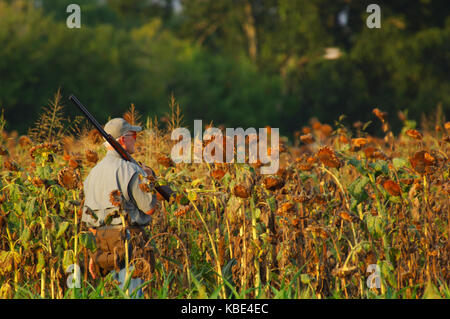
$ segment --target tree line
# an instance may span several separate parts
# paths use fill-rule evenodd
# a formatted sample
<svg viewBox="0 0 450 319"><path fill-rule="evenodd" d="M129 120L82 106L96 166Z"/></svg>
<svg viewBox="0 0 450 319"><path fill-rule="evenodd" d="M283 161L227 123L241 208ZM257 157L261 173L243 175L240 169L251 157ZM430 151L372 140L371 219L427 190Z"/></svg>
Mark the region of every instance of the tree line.
<svg viewBox="0 0 450 319"><path fill-rule="evenodd" d="M366 25L368 1L282 0L192 0L186 1L164 0L157 1L119 0L79 0L82 25L80 29L69 29L66 25L68 0L38 1L0 0L0 108L4 108L9 130L24 132L33 124L42 108L60 87L64 98L74 92L101 122L106 122L107 118L121 115L132 103L145 115L162 115L168 111L169 98L172 93L180 104L187 124L191 126L195 118L232 127L261 127L268 125L280 128L281 133L290 134L299 129L312 117L331 124L342 114L347 115L346 122L366 121L372 118L371 110L376 107L388 112L389 119L398 130L399 122L396 115L399 110L407 110L410 117L419 121L423 114L431 115L439 104L447 118L450 112L450 83L447 78L450 71L450 22L446 1L379 1L381 12L381 27L373 30ZM66 112L72 117L78 113L67 102Z"/></svg>

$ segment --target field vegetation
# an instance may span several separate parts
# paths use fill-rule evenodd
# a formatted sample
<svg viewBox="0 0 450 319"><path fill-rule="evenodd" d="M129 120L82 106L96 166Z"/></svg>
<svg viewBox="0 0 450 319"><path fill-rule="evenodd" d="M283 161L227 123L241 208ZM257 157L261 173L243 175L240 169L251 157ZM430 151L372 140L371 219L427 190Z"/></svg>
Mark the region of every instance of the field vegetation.
<svg viewBox="0 0 450 319"><path fill-rule="evenodd" d="M280 139L280 168L275 175L260 175L259 164L174 164L169 157L171 148L176 142L170 139L171 130L183 124L183 117L178 105L172 97L167 117L142 119L133 104L124 116L129 122L146 128L138 135L136 159L153 167L161 181L169 183L180 195L170 202L161 202L153 215L152 224L146 228L157 257L153 271L146 262L133 260L136 271L145 279L144 298L450 298L449 279L450 250L449 199L450 189L449 140L450 124L439 117L425 121L420 129L404 112L397 113L404 129L397 135L393 134L382 110L374 109L371 122L346 124L343 115L331 125L312 119L309 126L299 127L294 140ZM70 120L64 118L62 96L58 93L32 129L25 135L4 131L5 121L2 115L0 125L0 298L130 298L131 292L120 289L110 276L93 279L87 270L88 252L96 249L93 236L80 221L83 198L83 179L105 152L100 135L80 119ZM70 273L65 273L72 264L80 265L81 288L69 288L67 283ZM378 265L380 273L380 288L368 288L369 265ZM374 137L366 132L369 126L381 128L384 136Z"/></svg>

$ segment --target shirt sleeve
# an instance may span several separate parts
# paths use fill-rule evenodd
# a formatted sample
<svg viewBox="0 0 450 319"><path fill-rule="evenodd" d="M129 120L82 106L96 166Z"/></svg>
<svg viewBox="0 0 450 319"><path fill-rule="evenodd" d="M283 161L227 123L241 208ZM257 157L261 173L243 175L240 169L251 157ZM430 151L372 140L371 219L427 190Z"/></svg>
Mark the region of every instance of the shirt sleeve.
<svg viewBox="0 0 450 319"><path fill-rule="evenodd" d="M156 206L157 200L156 194L147 193L140 189L139 184L140 183L139 178L139 173L135 173L131 179L129 185L128 190L128 194L131 200L134 201L139 210L143 213L150 214L152 213Z"/></svg>

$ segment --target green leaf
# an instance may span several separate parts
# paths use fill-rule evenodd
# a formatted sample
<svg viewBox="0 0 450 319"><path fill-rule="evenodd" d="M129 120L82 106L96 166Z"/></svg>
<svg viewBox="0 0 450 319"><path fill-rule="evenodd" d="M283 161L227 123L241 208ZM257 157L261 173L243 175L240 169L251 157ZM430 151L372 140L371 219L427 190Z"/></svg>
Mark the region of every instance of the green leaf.
<svg viewBox="0 0 450 319"><path fill-rule="evenodd" d="M365 220L367 228L370 234L377 238L378 238L382 235L383 229L383 222L381 216L372 216L370 213L365 215Z"/></svg>
<svg viewBox="0 0 450 319"><path fill-rule="evenodd" d="M381 173L387 175L388 175L389 171L388 164L386 161L382 160L379 160L374 163L370 163L369 166L374 169L376 173Z"/></svg>
<svg viewBox="0 0 450 319"><path fill-rule="evenodd" d="M268 203L270 208L272 212L275 212L276 210L276 201L274 197L271 197L267 199L267 203Z"/></svg>
<svg viewBox="0 0 450 319"><path fill-rule="evenodd" d="M180 200L180 204L183 205L188 205L189 203L189 199L185 196L183 196Z"/></svg>
<svg viewBox="0 0 450 319"><path fill-rule="evenodd" d="M222 181L223 186L224 184L225 189L227 189L229 185L231 178L232 178L229 172L228 172L223 176Z"/></svg>
<svg viewBox="0 0 450 319"><path fill-rule="evenodd" d="M36 267L36 272L39 273L43 270L45 266L45 262L44 255L42 251L39 251L38 254L38 261Z"/></svg>
<svg viewBox="0 0 450 319"><path fill-rule="evenodd" d="M395 158L392 160L394 168L398 170L399 169L403 167L407 167L408 165L408 161L406 159L400 158Z"/></svg>
<svg viewBox="0 0 450 319"><path fill-rule="evenodd" d="M25 227L20 237L22 244L25 248L28 247L29 243L29 240L31 236L31 232L29 228L27 227Z"/></svg>
<svg viewBox="0 0 450 319"><path fill-rule="evenodd" d="M362 176L353 182L348 188L350 195L357 200L357 204L358 203L365 201L368 197L368 196L364 188L369 183L370 179L366 176Z"/></svg>
<svg viewBox="0 0 450 319"><path fill-rule="evenodd" d="M74 254L72 250L67 250L63 252L65 253L64 254L62 262L63 264L63 269L66 270L70 265L74 264Z"/></svg>
<svg viewBox="0 0 450 319"><path fill-rule="evenodd" d="M356 159L357 158L350 158L347 163L353 166L357 169L360 174L365 175L367 174L367 171L363 166L361 161Z"/></svg>
<svg viewBox="0 0 450 319"><path fill-rule="evenodd" d="M299 174L299 176L302 181L303 182L304 182L308 179L312 177L308 174L303 172Z"/></svg>
<svg viewBox="0 0 450 319"><path fill-rule="evenodd" d="M79 234L80 244L84 247L88 249L93 252L95 252L97 248L96 244L96 240L94 235L90 232L83 232Z"/></svg>
<svg viewBox="0 0 450 319"><path fill-rule="evenodd" d="M59 227L58 232L56 236L56 239L60 238L65 232L69 226L70 225L69 222L65 221L67 222L62 222Z"/></svg>

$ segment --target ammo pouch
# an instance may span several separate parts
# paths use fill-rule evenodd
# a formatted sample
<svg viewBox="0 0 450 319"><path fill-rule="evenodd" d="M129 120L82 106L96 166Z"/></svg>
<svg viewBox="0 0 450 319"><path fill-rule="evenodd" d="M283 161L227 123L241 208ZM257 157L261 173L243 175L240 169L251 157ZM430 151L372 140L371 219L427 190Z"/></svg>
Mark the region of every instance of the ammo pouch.
<svg viewBox="0 0 450 319"><path fill-rule="evenodd" d="M97 248L96 252L91 255L91 257L103 276L113 270L119 272L125 263L125 230L121 227L103 227L96 230L96 240Z"/></svg>
<svg viewBox="0 0 450 319"><path fill-rule="evenodd" d="M130 262L135 267L135 271L132 277L137 277L153 271L155 263L154 253L152 248L147 246L147 237L145 231L140 227L134 227L132 226L124 228L121 226L107 226L96 229L96 238L97 248L96 252L91 254L97 273L100 272L101 276L106 276L110 271L114 270L118 272L125 267L125 251L126 237L128 240L128 251Z"/></svg>

